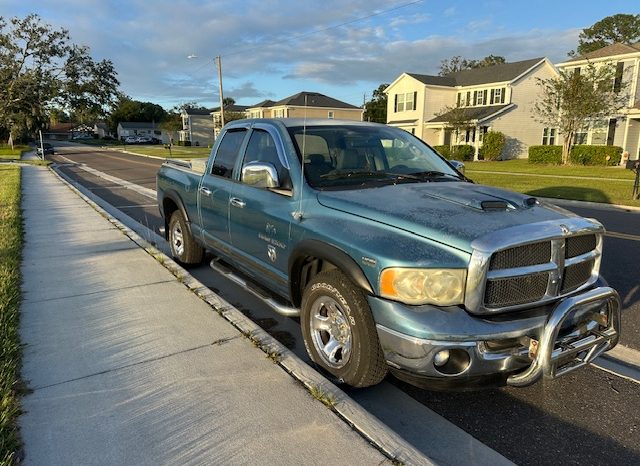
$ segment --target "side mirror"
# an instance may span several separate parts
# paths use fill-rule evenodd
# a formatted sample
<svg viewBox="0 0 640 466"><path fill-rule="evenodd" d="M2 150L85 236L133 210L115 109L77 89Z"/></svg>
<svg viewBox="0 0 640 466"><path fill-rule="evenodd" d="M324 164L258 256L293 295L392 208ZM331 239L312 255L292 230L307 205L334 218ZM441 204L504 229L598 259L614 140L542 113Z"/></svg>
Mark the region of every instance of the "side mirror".
<svg viewBox="0 0 640 466"><path fill-rule="evenodd" d="M465 173L465 164L459 161L455 160L449 160L449 163L459 172L464 175Z"/></svg>
<svg viewBox="0 0 640 466"><path fill-rule="evenodd" d="M241 176L241 181L248 185L260 188L278 188L279 186L278 174L275 168L271 163L255 161L254 162L250 162L243 166Z"/></svg>

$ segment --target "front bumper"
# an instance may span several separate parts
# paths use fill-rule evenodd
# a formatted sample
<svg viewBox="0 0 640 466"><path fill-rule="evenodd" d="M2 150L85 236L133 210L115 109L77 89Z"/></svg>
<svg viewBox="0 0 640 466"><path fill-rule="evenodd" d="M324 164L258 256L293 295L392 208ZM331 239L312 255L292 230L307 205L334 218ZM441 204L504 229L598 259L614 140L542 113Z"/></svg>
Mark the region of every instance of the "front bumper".
<svg viewBox="0 0 640 466"><path fill-rule="evenodd" d="M500 379L512 386L526 386L534 383L542 377L553 378L566 374L587 364L618 343L620 328L620 301L617 292L609 287L603 286L560 300L551 311L530 317L508 319L503 315L500 320L472 316L459 308L438 309L429 306L414 308L372 297L369 300L377 325L378 336L388 364L398 373L408 375L414 380L433 381L451 387L487 377ZM443 364L445 354L449 359Z"/></svg>

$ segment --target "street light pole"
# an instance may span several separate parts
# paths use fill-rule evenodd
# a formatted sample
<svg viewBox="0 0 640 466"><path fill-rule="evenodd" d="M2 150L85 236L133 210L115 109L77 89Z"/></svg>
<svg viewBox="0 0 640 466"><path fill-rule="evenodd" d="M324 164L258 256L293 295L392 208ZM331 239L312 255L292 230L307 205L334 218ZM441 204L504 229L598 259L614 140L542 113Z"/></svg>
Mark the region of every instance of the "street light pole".
<svg viewBox="0 0 640 466"><path fill-rule="evenodd" d="M221 127L224 127L225 123L224 114L224 100L223 93L222 72L221 57L217 55L216 59L217 63L218 77L219 85L220 107L220 117Z"/></svg>

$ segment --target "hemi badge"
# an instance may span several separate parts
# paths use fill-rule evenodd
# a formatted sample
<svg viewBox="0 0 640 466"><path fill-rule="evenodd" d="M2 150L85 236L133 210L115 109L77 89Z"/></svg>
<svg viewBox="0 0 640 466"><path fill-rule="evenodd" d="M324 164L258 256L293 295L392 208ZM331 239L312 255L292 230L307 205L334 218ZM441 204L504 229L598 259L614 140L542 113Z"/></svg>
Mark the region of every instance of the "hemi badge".
<svg viewBox="0 0 640 466"><path fill-rule="evenodd" d="M374 259L362 256L362 263L365 265L373 267L377 266L377 261Z"/></svg>

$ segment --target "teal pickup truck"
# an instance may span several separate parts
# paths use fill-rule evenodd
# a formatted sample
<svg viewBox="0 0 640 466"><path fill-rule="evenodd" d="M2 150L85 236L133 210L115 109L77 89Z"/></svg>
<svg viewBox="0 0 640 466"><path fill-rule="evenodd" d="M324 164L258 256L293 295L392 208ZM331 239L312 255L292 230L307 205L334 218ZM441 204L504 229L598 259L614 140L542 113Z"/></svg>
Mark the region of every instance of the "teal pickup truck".
<svg viewBox="0 0 640 466"><path fill-rule="evenodd" d="M456 389L498 385L527 386L544 377L551 379L579 368L617 344L620 324L620 299L599 275L604 231L602 225L526 195L474 184L426 144L403 130L377 124L335 120L249 119L230 122L222 131L206 164L166 162L157 174L158 201L173 256L182 264L199 264L208 250L216 256L211 265L256 295L282 315L299 316L305 345L312 360L337 380L358 387L377 384L390 369L399 378L427 388Z"/></svg>

